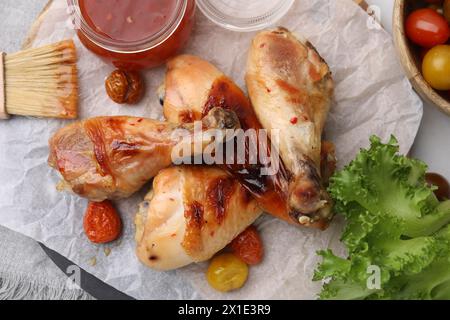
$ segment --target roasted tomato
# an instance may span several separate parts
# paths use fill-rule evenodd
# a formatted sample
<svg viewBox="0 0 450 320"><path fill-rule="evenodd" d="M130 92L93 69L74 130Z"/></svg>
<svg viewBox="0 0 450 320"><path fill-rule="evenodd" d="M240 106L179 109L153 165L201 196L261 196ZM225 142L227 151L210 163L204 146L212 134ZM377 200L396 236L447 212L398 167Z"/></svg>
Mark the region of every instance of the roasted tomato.
<svg viewBox="0 0 450 320"><path fill-rule="evenodd" d="M441 45L433 48L426 54L423 63L422 68L422 72L426 81L436 90L444 90L442 91L450 90L450 45Z"/></svg>
<svg viewBox="0 0 450 320"><path fill-rule="evenodd" d="M116 70L110 74L105 81L105 85L106 91L109 97L115 102L119 104L137 104L141 99L143 95L144 89L144 81L142 77L139 73L135 72L119 70Z"/></svg>
<svg viewBox="0 0 450 320"><path fill-rule="evenodd" d="M406 34L411 41L423 47L430 48L434 46L446 43L450 36L450 28L445 18L433 9L426 8L413 11L407 19L406 24Z"/></svg>
<svg viewBox="0 0 450 320"><path fill-rule="evenodd" d="M247 264L233 254L223 254L216 257L212 260L207 272L207 279L209 284L215 289L222 292L227 292L239 289L246 283L249 271Z"/></svg>
<svg viewBox="0 0 450 320"><path fill-rule="evenodd" d="M111 242L118 239L122 230L122 222L120 217L110 201L105 201L100 203L90 202L87 209L84 219L84 229L87 236L90 241L97 244L102 244Z"/></svg>
<svg viewBox="0 0 450 320"><path fill-rule="evenodd" d="M249 265L256 265L261 263L264 254L264 250L262 242L258 232L255 227L251 226L242 233L231 243L231 247L234 254L245 262Z"/></svg>

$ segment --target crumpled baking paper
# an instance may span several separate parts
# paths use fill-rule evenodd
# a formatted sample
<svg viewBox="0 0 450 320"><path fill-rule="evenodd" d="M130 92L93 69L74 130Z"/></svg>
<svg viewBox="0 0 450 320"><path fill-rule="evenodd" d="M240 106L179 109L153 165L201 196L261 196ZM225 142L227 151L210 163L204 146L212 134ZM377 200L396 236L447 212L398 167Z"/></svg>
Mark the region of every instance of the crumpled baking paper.
<svg viewBox="0 0 450 320"><path fill-rule="evenodd" d="M318 260L316 251L330 246L340 253L344 253L339 241L343 219L337 218L333 226L324 232L293 227L266 216L259 221L266 252L265 260L260 266L251 268L249 281L243 289L229 294L218 293L210 289L205 279L206 264L193 265L181 270L165 273L155 272L141 265L134 254L134 215L149 186L133 197L117 203L125 225L123 238L117 243L106 246L95 246L88 241L83 232L82 221L87 201L73 195L57 192L55 187L60 178L47 164L48 150L47 141L56 130L68 124L64 121L17 118L0 123L0 224L38 240L114 287L136 298L143 299L193 299L197 298L226 299L314 299L322 285L311 281ZM376 26L361 9L350 0L297 0L289 14L278 23L306 37L315 45L332 69L336 83L335 103L326 130L327 137L336 143L340 167L354 158L361 147L367 147L370 134L377 134L386 140L394 133L401 143L402 152L406 153L412 145L422 117L422 103L413 91L397 59L392 40L386 32ZM81 118L105 115L128 115L162 118L162 111L155 91L163 79L164 67L146 72L147 84L147 98L138 106L127 107L115 105L106 97L103 78L113 69L84 48L76 38L75 32L68 27L65 0L55 0L42 23L33 45L38 46L74 37L79 51L79 72L81 87ZM234 33L214 25L198 11L195 31L185 52L210 60L244 88L244 76L247 53L254 33Z"/></svg>

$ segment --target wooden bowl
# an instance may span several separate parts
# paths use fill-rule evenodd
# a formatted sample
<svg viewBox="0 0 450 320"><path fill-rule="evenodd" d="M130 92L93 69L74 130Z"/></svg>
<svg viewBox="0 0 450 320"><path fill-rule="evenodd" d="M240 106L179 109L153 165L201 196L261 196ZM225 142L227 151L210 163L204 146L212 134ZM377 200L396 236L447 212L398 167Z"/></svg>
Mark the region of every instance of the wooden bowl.
<svg viewBox="0 0 450 320"><path fill-rule="evenodd" d="M394 41L402 63L405 69L407 75L413 86L420 96L436 105L447 114L450 115L450 102L446 99L437 91L432 88L424 79L421 72L421 61L418 50L407 38L405 34L405 24L406 18L411 11L413 3L418 0L395 0L393 24Z"/></svg>

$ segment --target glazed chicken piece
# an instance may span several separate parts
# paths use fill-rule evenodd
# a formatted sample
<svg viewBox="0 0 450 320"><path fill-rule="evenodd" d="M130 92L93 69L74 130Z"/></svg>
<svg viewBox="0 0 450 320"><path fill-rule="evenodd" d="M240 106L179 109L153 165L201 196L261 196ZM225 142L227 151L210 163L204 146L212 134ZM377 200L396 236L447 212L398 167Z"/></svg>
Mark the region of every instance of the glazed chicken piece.
<svg viewBox="0 0 450 320"><path fill-rule="evenodd" d="M320 170L321 166L321 138L325 123L332 99L334 85L329 68L312 45L308 42L297 38L287 30L282 27L275 30L262 32L255 37L249 55L246 81L252 103L259 120L266 129L270 131L278 130L280 137L279 152L289 176L288 199L288 208L291 219L299 221L302 225L326 224L332 217L331 209L332 205L330 198L323 186Z"/></svg>
<svg viewBox="0 0 450 320"><path fill-rule="evenodd" d="M157 270L170 270L180 268L192 263L206 261L223 248L256 220L261 214L261 210L246 189L242 188L238 181L222 170L213 167L191 166L181 166L167 169L160 172L154 180L153 191L148 194L141 206L136 218L136 226L137 256L147 266Z"/></svg>
<svg viewBox="0 0 450 320"><path fill-rule="evenodd" d="M101 117L75 123L60 130L51 138L49 164L61 173L63 181L60 185L60 189L67 189L81 196L94 201L101 201L108 199L126 198L135 193L161 170L169 167L180 158L194 157L212 144L217 145L222 142L207 134L201 129L218 129L224 132L229 129L236 129L240 127L239 121L234 113L217 108L210 111L207 117L203 119L199 130L194 130L194 124L184 124L180 125L140 118L128 117ZM193 145L194 141L201 146L200 150Z"/></svg>

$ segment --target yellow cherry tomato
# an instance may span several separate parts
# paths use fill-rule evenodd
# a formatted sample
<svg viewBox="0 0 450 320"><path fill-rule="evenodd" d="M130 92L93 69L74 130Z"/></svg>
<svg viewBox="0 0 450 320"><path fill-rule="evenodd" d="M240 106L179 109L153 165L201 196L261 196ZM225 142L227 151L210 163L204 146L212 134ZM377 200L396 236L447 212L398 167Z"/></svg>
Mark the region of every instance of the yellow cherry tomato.
<svg viewBox="0 0 450 320"><path fill-rule="evenodd" d="M247 264L233 254L223 254L216 257L212 260L207 272L207 279L209 284L215 289L222 292L227 292L239 289L247 282L249 270Z"/></svg>
<svg viewBox="0 0 450 320"><path fill-rule="evenodd" d="M450 90L450 45L440 45L435 47L428 51L424 58L422 67L422 71L425 79L434 89L439 90Z"/></svg>

